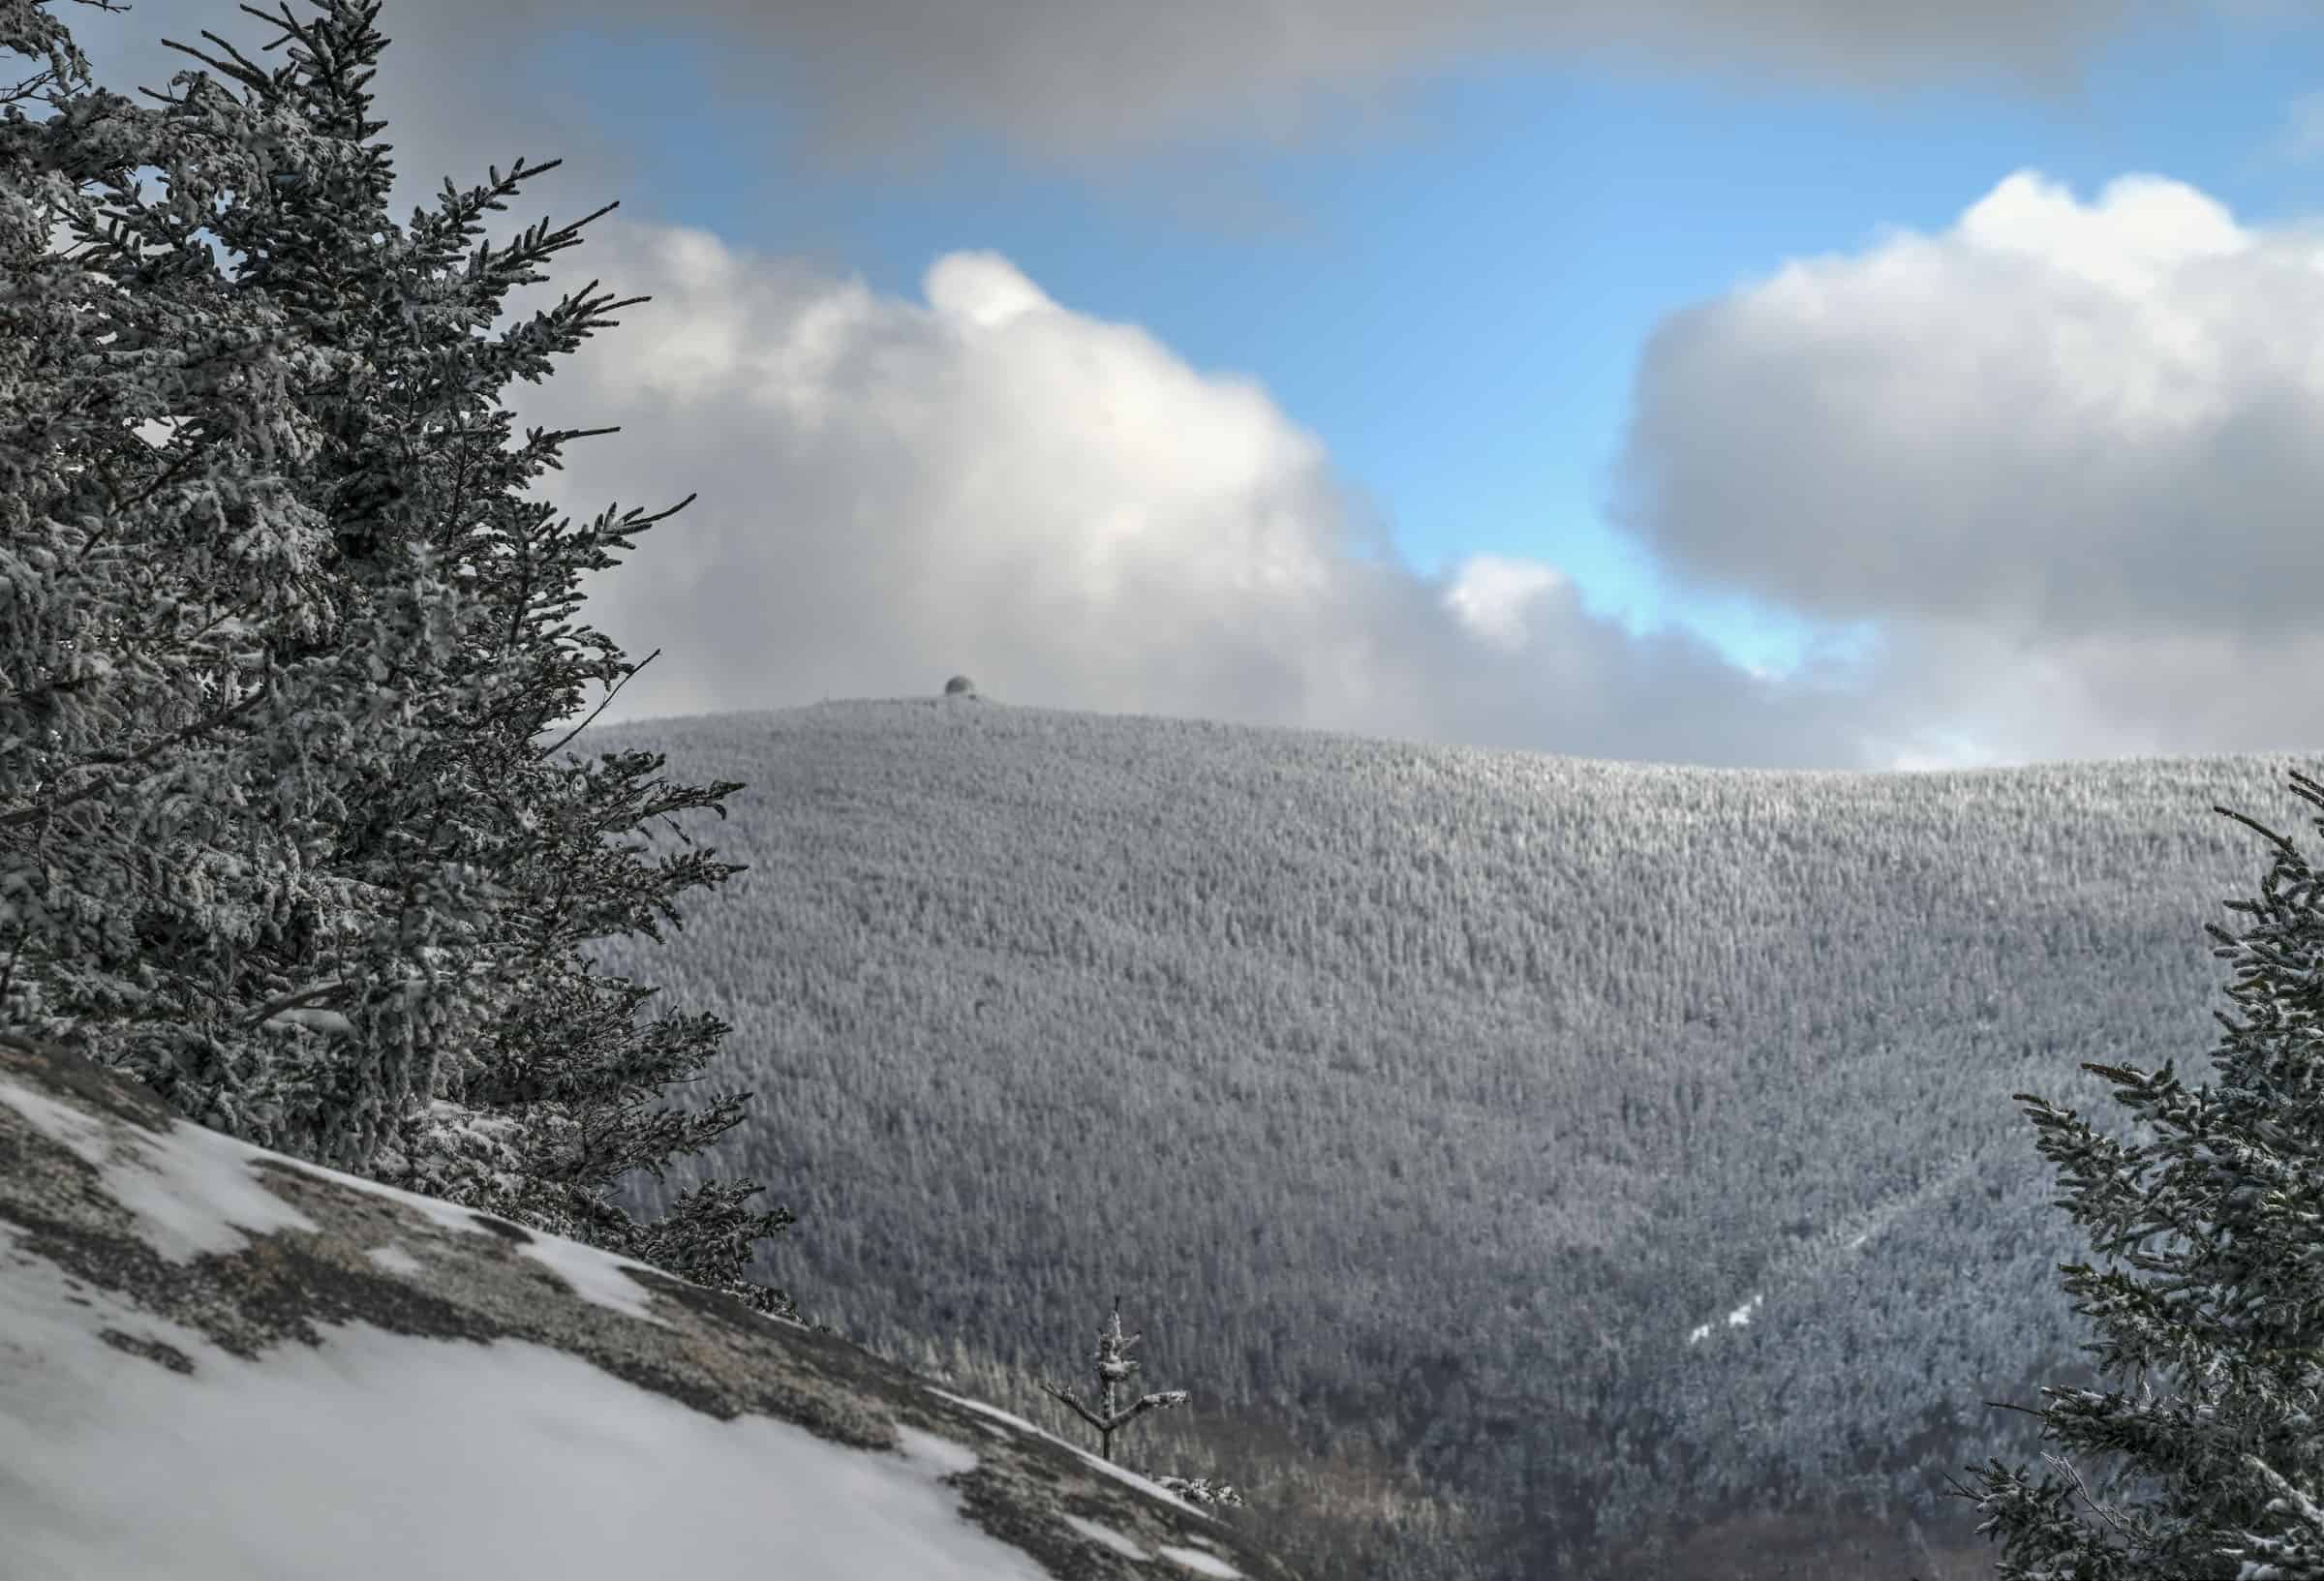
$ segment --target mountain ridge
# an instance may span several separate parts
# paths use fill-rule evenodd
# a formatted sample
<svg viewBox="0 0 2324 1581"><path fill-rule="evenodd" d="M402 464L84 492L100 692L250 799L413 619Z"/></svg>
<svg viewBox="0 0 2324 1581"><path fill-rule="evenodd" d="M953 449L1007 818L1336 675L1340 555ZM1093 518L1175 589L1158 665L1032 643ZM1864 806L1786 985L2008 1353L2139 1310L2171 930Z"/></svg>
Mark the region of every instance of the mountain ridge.
<svg viewBox="0 0 2324 1581"><path fill-rule="evenodd" d="M2271 823L2293 754L1879 774L1644 765L938 698L855 703L595 730L579 745L651 745L689 776L744 780L729 822L702 837L753 867L663 948L612 951L613 962L734 1023L732 1079L761 1088L760 1116L721 1147L717 1166L760 1176L803 1215L772 1264L810 1307L883 1345L962 1343L1020 1369L1071 1355L1094 1300L1138 1290L1157 1376L1300 1425L1311 1445L1354 1435L1508 1512L1555 1483L1596 1515L1512 1516L1513 1575L1647 1523L1666 1486L1703 1512L1841 1491L1938 1517L1941 1474L2019 1442L1980 1402L2059 1376L2079 1342L2053 1270L2074 1249L2010 1092L2090 1104L2103 1089L2081 1060L2193 1061L2216 1030L2206 923L2249 887L2258 839L2209 810L2216 802Z"/></svg>

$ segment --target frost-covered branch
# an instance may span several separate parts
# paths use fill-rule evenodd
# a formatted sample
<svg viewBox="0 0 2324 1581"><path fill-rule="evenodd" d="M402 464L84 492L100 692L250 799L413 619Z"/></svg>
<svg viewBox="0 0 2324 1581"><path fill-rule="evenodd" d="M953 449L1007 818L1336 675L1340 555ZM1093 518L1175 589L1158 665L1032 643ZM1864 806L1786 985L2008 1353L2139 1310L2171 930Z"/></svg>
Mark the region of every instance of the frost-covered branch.
<svg viewBox="0 0 2324 1581"><path fill-rule="evenodd" d="M118 751L99 753L70 767L66 772L94 774L97 770L139 767L149 763L165 751L207 736L234 724L266 699L266 688L258 686L229 706L161 736L140 746ZM22 826L52 817L56 812L111 789L109 781L99 775L53 799L0 811L0 828Z"/></svg>

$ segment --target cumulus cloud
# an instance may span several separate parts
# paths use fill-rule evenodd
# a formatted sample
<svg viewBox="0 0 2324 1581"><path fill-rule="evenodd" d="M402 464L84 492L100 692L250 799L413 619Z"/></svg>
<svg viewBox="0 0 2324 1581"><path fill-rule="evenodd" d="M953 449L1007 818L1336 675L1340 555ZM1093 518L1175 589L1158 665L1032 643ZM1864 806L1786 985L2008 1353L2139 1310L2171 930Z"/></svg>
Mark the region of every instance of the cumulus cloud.
<svg viewBox="0 0 2324 1581"><path fill-rule="evenodd" d="M853 156L931 150L961 131L996 136L1036 160L1083 164L1186 142L1301 134L1344 107L1470 59L1626 47L1649 60L1798 82L1880 88L1938 78L2001 78L2050 90L2070 82L2082 58L2137 17L2249 6L2243 0L659 0L651 18L656 37L706 44L716 91L805 111L819 148ZM528 97L505 66L563 28L639 37L632 0L392 0L382 19L402 53L382 80L393 123L432 158L476 148L502 158L517 132L528 149L608 155L590 136L589 105L569 92ZM204 25L243 38L254 26L227 0L145 0L130 18L76 20L76 28L144 61L156 58L140 41L166 23L189 41Z"/></svg>
<svg viewBox="0 0 2324 1581"><path fill-rule="evenodd" d="M576 516L618 502L657 507L698 489L699 502L642 539L634 562L600 585L591 615L634 651L665 650L624 696L616 716L782 706L832 697L929 694L963 670L997 698L1060 707L1166 714L1617 756L1723 763L1869 764L1848 706L1742 674L1690 634L1634 635L1590 614L1551 566L1483 556L1429 579L1370 549L1363 516L1323 446L1247 378L1195 368L1145 331L1060 306L1004 257L958 252L933 263L919 300L902 299L689 229L627 224L594 243L588 268L624 291L657 295L522 403L528 422L627 424L626 435L578 445L548 496Z"/></svg>
<svg viewBox="0 0 2324 1581"><path fill-rule="evenodd" d="M1565 581L1557 569L1542 562L1487 554L1472 556L1460 565L1445 591L1444 602L1471 633L1505 650L1521 649L1526 642L1532 607L1543 594L1554 593Z"/></svg>
<svg viewBox="0 0 2324 1581"><path fill-rule="evenodd" d="M1984 738L2013 756L2298 747L2324 731L2324 705L2309 688L2267 688L2268 675L2303 672L2324 656L2312 611L2324 557L2315 512L2324 493L2324 366L2309 327L2324 321L2324 239L2309 228L2247 228L2204 193L2156 176L2123 177L2087 203L2031 171L2005 178L1943 234L1894 233L1859 254L1796 261L1764 282L1667 319L1643 356L1620 473L1618 519L1674 573L1834 622L1875 621L1924 708L1985 719Z"/></svg>

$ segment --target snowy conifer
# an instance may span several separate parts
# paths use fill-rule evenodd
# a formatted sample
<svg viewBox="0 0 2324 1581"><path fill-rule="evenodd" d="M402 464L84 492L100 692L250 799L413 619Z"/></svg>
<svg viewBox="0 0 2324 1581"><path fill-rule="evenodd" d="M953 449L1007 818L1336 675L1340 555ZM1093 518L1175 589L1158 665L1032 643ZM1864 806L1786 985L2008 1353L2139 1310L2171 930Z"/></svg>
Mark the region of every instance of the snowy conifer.
<svg viewBox="0 0 2324 1581"><path fill-rule="evenodd" d="M378 0L303 0L316 15L248 11L281 30L284 63L268 72L215 35L151 107L93 90L61 27L31 0L0 0L0 46L45 59L48 119L0 124L0 454L6 562L0 562L0 1022L48 1035L142 1078L188 1114L264 1143L481 1204L788 1310L784 1297L743 1281L753 1247L789 1215L750 1209L749 1183L700 1186L657 1225L636 1225L607 1196L617 1177L698 1149L740 1118L741 1096L688 1113L658 1105L661 1088L698 1074L726 1029L711 1017L635 1018L651 989L593 971L584 946L677 922L677 898L738 870L687 844L657 854L644 836L738 787L671 783L655 754L564 752L591 686L613 691L639 666L576 618L583 575L609 567L658 516L611 511L579 528L522 494L580 432L513 434L500 393L513 378L537 381L626 303L591 286L496 333L502 303L588 224L533 227L503 247L482 240L482 220L551 165L519 166L396 224L385 207L392 173L366 85L382 49Z"/></svg>
<svg viewBox="0 0 2324 1581"><path fill-rule="evenodd" d="M2063 1284L2101 1334L2093 1351L2118 1389L2043 1389L2047 1473L2037 1484L1995 1460L1977 1475L1981 1529L2003 1543L1999 1574L2010 1581L2317 1581L2324 1569L2324 918L2317 877L2288 839L2240 814L2215 808L2269 838L2276 851L2258 898L2228 903L2253 920L2238 936L2206 925L2236 975L2227 990L2243 1019L2217 1014L2225 1031L2213 1054L2218 1081L2188 1091L2167 1061L2158 1072L2090 1064L2155 1137L2142 1145L2100 1136L2083 1118L2026 1093L2018 1095L2064 1189L2061 1201L2109 1265L2066 1265ZM2324 786L2295 772L2294 794L2324 808ZM2107 1456L2120 1466L2103 1478L2075 1464L2074 1456Z"/></svg>
<svg viewBox="0 0 2324 1581"><path fill-rule="evenodd" d="M274 650L330 621L325 524L288 480L321 442L293 391L328 369L272 302L220 280L187 203L140 197L137 169L196 162L199 132L97 88L61 22L29 0L0 0L0 47L46 61L47 69L15 90L0 127L0 1024L61 1033L93 1056L143 1072L176 1069L207 1116L265 1137L333 1080L306 1059L293 1031L267 1028L236 983L306 960L320 949L324 919L357 907L313 862L320 820L340 790L314 675L274 663ZM373 1128L404 1073L389 1055L336 1108L341 1132ZM306 1150L347 1158L317 1126Z"/></svg>
<svg viewBox="0 0 2324 1581"><path fill-rule="evenodd" d="M1093 1356L1096 1385L1092 1403L1086 1403L1075 1391L1043 1383L1045 1391L1067 1406L1101 1435L1101 1457L1110 1461L1113 1434L1148 1411L1183 1405L1189 1396L1183 1389L1129 1396L1124 1392L1141 1364L1128 1354L1143 1336L1122 1332L1118 1295L1109 1323L1101 1327Z"/></svg>

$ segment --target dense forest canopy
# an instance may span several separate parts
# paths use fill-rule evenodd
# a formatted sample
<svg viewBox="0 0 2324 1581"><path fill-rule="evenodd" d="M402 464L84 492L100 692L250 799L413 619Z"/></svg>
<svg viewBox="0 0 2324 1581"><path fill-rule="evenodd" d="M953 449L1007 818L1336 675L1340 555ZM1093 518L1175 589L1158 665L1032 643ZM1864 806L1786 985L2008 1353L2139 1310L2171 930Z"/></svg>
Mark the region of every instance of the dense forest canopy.
<svg viewBox="0 0 2324 1581"><path fill-rule="evenodd" d="M653 963L660 981L722 1018L762 1107L715 1155L800 1206L774 1269L815 1315L872 1341L1032 1367L1074 1347L1090 1307L1131 1291L1154 1370L1328 1446L1362 1441L1501 1524L1484 1545L1514 1576L1683 1515L1843 1497L1958 1524L1942 1478L1991 1449L2025 1452L2023 1425L1982 1405L2071 1371L2083 1342L2054 1271L2076 1248L2010 1093L2030 1086L2088 1108L2106 1090L2079 1062L2186 1057L2211 1046L2218 987L2203 930L2248 883L2254 838L2208 810L2279 801L2284 759L2162 760L1904 775L1680 769L926 699L623 726L604 739L666 751L679 773L744 783L720 845L750 867Z"/></svg>

